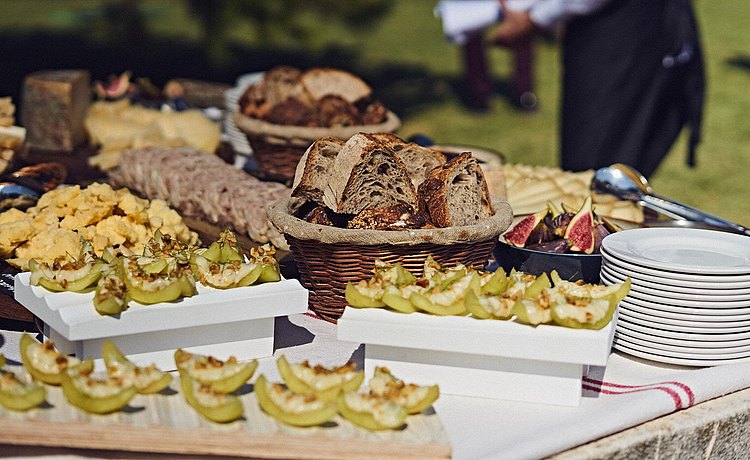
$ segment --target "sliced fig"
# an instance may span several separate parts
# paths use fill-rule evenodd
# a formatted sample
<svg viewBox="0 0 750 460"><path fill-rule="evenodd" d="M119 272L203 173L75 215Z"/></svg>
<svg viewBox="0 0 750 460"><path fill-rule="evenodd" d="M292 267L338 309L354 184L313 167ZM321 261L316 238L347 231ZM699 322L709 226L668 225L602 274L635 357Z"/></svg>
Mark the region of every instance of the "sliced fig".
<svg viewBox="0 0 750 460"><path fill-rule="evenodd" d="M591 196L588 196L578 211L567 226L564 237L571 242L571 246L570 250L574 252L582 252L588 254L593 253L595 248L594 223L594 218L592 208L592 201Z"/></svg>
<svg viewBox="0 0 750 460"><path fill-rule="evenodd" d="M506 242L510 245L523 248L535 228L543 221L549 211L545 208L544 210L530 215L524 218L520 221L503 235Z"/></svg>

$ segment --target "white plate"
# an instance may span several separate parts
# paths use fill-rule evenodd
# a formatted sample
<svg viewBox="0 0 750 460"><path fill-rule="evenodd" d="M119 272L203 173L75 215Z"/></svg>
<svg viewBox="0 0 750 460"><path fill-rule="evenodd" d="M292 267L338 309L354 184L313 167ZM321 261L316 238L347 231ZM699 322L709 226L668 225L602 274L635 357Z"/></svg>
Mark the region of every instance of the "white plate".
<svg viewBox="0 0 750 460"><path fill-rule="evenodd" d="M711 230L683 228L641 228L613 233L603 240L602 245L606 251L620 259L658 269L695 274L730 275L750 275L750 241L746 236Z"/></svg>
<svg viewBox="0 0 750 460"><path fill-rule="evenodd" d="M616 328L616 333L620 334L637 343L640 341L647 341L642 345L657 347L661 344L676 347L703 349L710 349L714 352L739 352L750 351L750 339L745 339L718 341L684 340L658 336L637 331L629 328L623 323L619 323Z"/></svg>
<svg viewBox="0 0 750 460"><path fill-rule="evenodd" d="M670 297L657 296L643 293L637 291L631 290L627 296L631 298L636 298L643 301L648 301L662 303L666 303L675 306L694 308L715 309L736 309L746 307L750 307L750 300L736 301L722 301L712 300L708 301L688 300L678 299ZM603 277L602 280L607 285Z"/></svg>
<svg viewBox="0 0 750 460"><path fill-rule="evenodd" d="M635 349L622 342L615 342L612 347L619 352L643 359L666 364L697 367L706 367L750 362L750 358L730 359L708 359L676 358Z"/></svg>
<svg viewBox="0 0 750 460"><path fill-rule="evenodd" d="M695 283L686 282L687 286L674 283L675 280L663 279L655 277L646 276L634 272L621 269L611 264L602 265L602 272L623 281L629 276L633 284L637 284L642 287L678 293L697 295L730 296L745 296L750 297L750 287L744 288L733 288L724 286L725 283L717 283L702 285Z"/></svg>
<svg viewBox="0 0 750 460"><path fill-rule="evenodd" d="M750 319L750 308L708 308L676 306L650 301L645 301L632 297L627 296L622 300L620 305L641 307L641 311L645 313L649 313L653 311L660 314L665 313L675 313L683 315L696 315L706 321L734 321Z"/></svg>
<svg viewBox="0 0 750 460"><path fill-rule="evenodd" d="M750 331L745 332L709 333L704 333L682 332L670 330L670 326L666 325L662 327L656 327L656 325L644 326L632 323L623 318L618 318L617 327L623 327L640 332L657 336L682 340L698 340L712 342L720 342L730 340L739 340L750 339Z"/></svg>
<svg viewBox="0 0 750 460"><path fill-rule="evenodd" d="M693 359L735 359L750 358L750 351L744 352L730 352L710 354L698 353L687 350L682 351L678 350L674 351L661 348L657 346L650 346L637 343L626 337L616 334L613 342L614 344L621 343L628 347L650 353L674 358Z"/></svg>
<svg viewBox="0 0 750 460"><path fill-rule="evenodd" d="M663 327L667 326L671 329L681 332L710 333L737 332L750 332L750 320L740 321L697 321L690 319L681 319L667 318L650 314L646 314L621 305L619 309L619 314L627 321L644 326L651 327ZM685 315L685 318L696 318L696 316L690 315Z"/></svg>
<svg viewBox="0 0 750 460"><path fill-rule="evenodd" d="M630 292L635 292L645 296L653 296L662 299L662 302L672 302L674 299L688 301L692 304L696 302L711 303L709 304L730 302L734 304L750 305L750 294L734 294L716 295L709 291L701 291L701 294L690 294L679 292L675 292L668 288L653 288L654 284L648 285L644 285L642 281L636 278L631 278L631 285ZM619 275L613 275L603 268L600 274L600 278L605 279L610 283L621 283L626 279Z"/></svg>
<svg viewBox="0 0 750 460"><path fill-rule="evenodd" d="M602 247L600 250L603 260L603 265L613 264L626 270L649 275L655 276L663 280L675 280L692 283L692 282L707 283L711 285L722 285L726 284L732 287L746 287L750 286L750 275L703 275L679 272L667 271L629 262L621 259L609 253Z"/></svg>
<svg viewBox="0 0 750 460"><path fill-rule="evenodd" d="M738 347L714 348L706 348L688 347L680 345L672 345L643 340L618 330L615 334L615 340L620 340L632 345L637 345L651 349L665 352L666 353L678 355L685 357L687 353L691 356L698 356L708 359L712 359L718 356L725 358L737 355L737 357L750 357L750 346Z"/></svg>
<svg viewBox="0 0 750 460"><path fill-rule="evenodd" d="M722 301L714 299L704 301L679 299L671 297L665 297L670 294L665 292L664 296L658 296L641 292L636 289L631 288L625 299L635 299L644 302L651 302L669 305L676 307L699 308L715 310L728 309L740 309L744 307L750 307L750 300ZM600 283L607 285L619 283L619 281L610 278L604 273L600 273Z"/></svg>
<svg viewBox="0 0 750 460"><path fill-rule="evenodd" d="M747 281L731 281L739 277L725 276L712 276L705 280L706 276L680 274L686 279L679 279L675 277L667 277L663 276L665 272L641 267L614 259L609 258L602 253L603 257L602 266L626 276L636 277L658 283L667 283L674 286L697 288L702 288L722 290L727 289L750 289L750 277L746 277Z"/></svg>

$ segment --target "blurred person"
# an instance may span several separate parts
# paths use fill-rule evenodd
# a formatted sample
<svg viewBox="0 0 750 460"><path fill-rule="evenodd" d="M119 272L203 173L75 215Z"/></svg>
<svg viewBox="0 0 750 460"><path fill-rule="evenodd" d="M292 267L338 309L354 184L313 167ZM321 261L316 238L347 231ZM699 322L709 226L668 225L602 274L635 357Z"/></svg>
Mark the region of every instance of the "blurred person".
<svg viewBox="0 0 750 460"><path fill-rule="evenodd" d="M437 5L435 14L443 20L444 32L449 41L460 46L467 85L468 106L478 110L486 110L489 106L489 101L494 89L488 66L485 35L486 28L502 20L502 13L498 0L441 0ZM511 96L514 104L524 110L535 110L537 103L537 97L534 88L534 56L533 39L528 39L508 47L512 54ZM505 8L514 11L526 11L536 0L506 0Z"/></svg>
<svg viewBox="0 0 750 460"><path fill-rule="evenodd" d="M705 88L704 68L698 30L690 0L538 0L526 11L516 11L506 8L506 0L499 0L505 16L490 40L497 45L509 47L526 42L538 32L560 29L562 44L561 165L564 170L578 171L603 167L615 163L624 163L636 168L648 177L654 173L684 127L690 127L688 142L688 164L694 167L696 147L700 140Z"/></svg>

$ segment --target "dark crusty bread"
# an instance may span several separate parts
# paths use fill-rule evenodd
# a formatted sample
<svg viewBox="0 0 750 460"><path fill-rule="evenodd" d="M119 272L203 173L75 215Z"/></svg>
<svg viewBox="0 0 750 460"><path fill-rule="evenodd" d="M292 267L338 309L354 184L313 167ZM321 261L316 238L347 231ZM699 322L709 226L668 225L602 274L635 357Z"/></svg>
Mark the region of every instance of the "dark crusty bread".
<svg viewBox="0 0 750 460"><path fill-rule="evenodd" d="M310 105L312 100L299 80L302 74L301 70L288 66L279 66L270 70L264 74L261 82L265 96L265 102L272 106L293 97L303 103Z"/></svg>
<svg viewBox="0 0 750 460"><path fill-rule="evenodd" d="M372 209L366 209L347 222L347 228L358 229L397 230L414 229L423 227L426 222L424 217L410 205L403 203L399 203L382 208Z"/></svg>
<svg viewBox="0 0 750 460"><path fill-rule="evenodd" d="M494 213L486 181L482 170L476 159L468 152L464 152L448 161L441 166L432 170L425 181L421 184L418 190L420 203L420 210L427 215L435 226L440 227L471 225L490 216Z"/></svg>
<svg viewBox="0 0 750 460"><path fill-rule="evenodd" d="M333 137L325 137L317 140L309 147L298 162L295 174L291 196L304 198L322 205L324 191L330 180L335 160L345 143L344 141Z"/></svg>
<svg viewBox="0 0 750 460"><path fill-rule="evenodd" d="M299 77L299 81L305 89L315 100L319 100L328 95L334 95L339 96L351 103L361 99L370 97L372 93L372 88L366 83L358 77L346 71L338 69L320 67L316 67L306 71Z"/></svg>
<svg viewBox="0 0 750 460"><path fill-rule="evenodd" d="M275 67L264 73L260 80L246 88L239 100L240 111L247 116L261 118L265 118L274 106L282 103L288 99L293 98L298 104L311 107L313 103L312 97L299 81L302 71L294 67L284 65Z"/></svg>
<svg viewBox="0 0 750 460"><path fill-rule="evenodd" d="M357 214L365 209L380 208L403 202L417 208L417 195L407 168L394 152L387 148L374 136L364 133L358 133L351 137L342 148L335 160L331 178L324 194L324 205L338 213Z"/></svg>
<svg viewBox="0 0 750 460"><path fill-rule="evenodd" d="M447 161L447 157L441 152L421 146L415 143L406 141L394 134L390 133L374 133L373 135L378 139L388 148L395 152L396 154L406 166L411 176L412 182L416 190L419 186L426 178L429 172L436 167L442 165Z"/></svg>

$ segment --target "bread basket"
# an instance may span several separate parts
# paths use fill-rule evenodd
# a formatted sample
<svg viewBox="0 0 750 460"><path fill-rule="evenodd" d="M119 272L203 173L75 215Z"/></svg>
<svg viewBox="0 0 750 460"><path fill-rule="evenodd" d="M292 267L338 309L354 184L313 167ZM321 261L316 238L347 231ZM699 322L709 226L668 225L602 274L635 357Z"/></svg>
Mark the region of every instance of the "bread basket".
<svg viewBox="0 0 750 460"><path fill-rule="evenodd" d="M395 113L388 111L385 120L380 124L324 127L310 127L274 124L263 120L249 117L237 112L233 114L235 126L246 135L256 161L259 175L264 179L288 183L292 182L297 164L306 150L315 140L325 137L333 137L347 140L353 135L360 132L394 132L400 127L401 121Z"/></svg>
<svg viewBox="0 0 750 460"><path fill-rule="evenodd" d="M376 258L391 263L398 262L417 276L421 275L424 261L431 255L438 263L450 266L460 263L477 268L485 266L500 235L511 223L513 217L510 205L505 201L493 198L494 215L474 225L457 227L395 231L345 229L309 223L293 216L290 211L290 198L282 198L268 207L268 218L286 239L299 272L301 284L309 290L309 308L323 319L335 323L342 314L347 304L344 293L347 282L371 278Z"/></svg>

